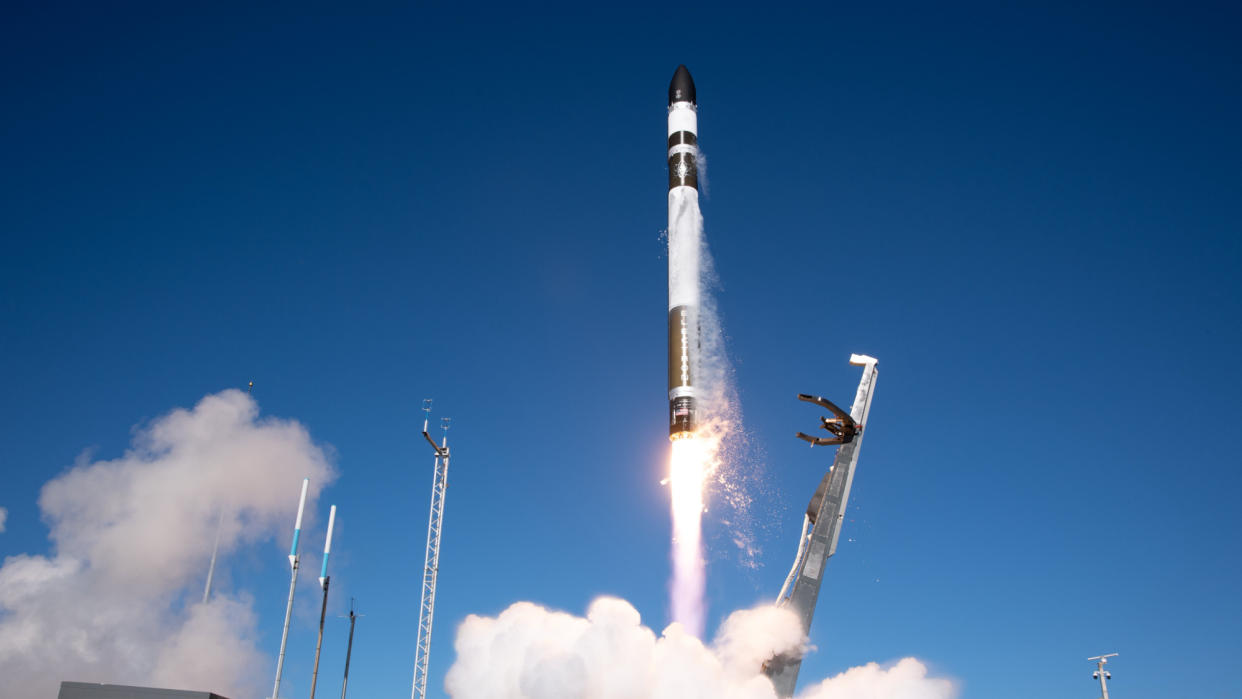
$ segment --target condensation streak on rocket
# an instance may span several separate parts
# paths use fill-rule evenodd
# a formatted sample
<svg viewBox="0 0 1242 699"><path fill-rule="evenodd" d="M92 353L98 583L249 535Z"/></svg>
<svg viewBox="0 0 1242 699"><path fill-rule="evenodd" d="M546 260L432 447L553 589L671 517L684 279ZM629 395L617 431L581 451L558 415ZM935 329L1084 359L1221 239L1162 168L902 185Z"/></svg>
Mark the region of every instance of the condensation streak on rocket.
<svg viewBox="0 0 1242 699"><path fill-rule="evenodd" d="M670 439L676 439L693 434L698 424L698 409L695 382L698 371L699 336L701 217L699 210L697 182L697 106L694 82L685 66L681 64L675 73L669 87L668 102L668 154L669 186L668 193L669 289L668 382L670 418Z"/></svg>

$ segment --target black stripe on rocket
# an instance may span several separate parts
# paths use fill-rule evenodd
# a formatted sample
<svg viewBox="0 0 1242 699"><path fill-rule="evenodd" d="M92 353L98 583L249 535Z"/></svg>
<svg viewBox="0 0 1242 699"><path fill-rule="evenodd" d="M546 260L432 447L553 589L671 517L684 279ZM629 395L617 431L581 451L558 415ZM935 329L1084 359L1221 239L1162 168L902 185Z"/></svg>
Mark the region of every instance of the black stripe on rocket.
<svg viewBox="0 0 1242 699"><path fill-rule="evenodd" d="M669 174L669 190L679 186L688 186L697 189L697 139L694 133L686 131L680 131L669 136L668 170Z"/></svg>
<svg viewBox="0 0 1242 699"><path fill-rule="evenodd" d="M681 393L689 393L693 390L694 380L693 356L698 349L698 326L697 319L689 306L681 305L670 310L668 318L669 326L669 345L668 370L670 435L694 431L697 424L696 403L693 395L677 395Z"/></svg>

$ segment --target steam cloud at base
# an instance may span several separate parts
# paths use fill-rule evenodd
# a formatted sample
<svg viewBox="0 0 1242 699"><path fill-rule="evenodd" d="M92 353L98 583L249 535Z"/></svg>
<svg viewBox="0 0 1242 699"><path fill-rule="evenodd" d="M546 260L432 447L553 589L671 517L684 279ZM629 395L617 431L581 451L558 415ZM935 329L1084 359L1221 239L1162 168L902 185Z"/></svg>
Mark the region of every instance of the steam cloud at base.
<svg viewBox="0 0 1242 699"><path fill-rule="evenodd" d="M704 644L675 622L660 635L642 625L639 613L627 601L605 597L591 603L585 618L550 610L528 602L517 602L495 617L470 615L458 629L455 645L457 657L446 678L446 690L455 699L561 699L569 697L596 699L777 699L771 683L761 672L762 663L773 655L805 647L797 618L788 610L767 606L734 612L721 625L711 645ZM812 687L801 699L951 699L956 693L951 681L927 677L925 665L908 657L886 670L875 664L852 669Z"/></svg>
<svg viewBox="0 0 1242 699"><path fill-rule="evenodd" d="M192 410L175 410L137 431L130 449L119 459L91 462L86 458L45 485L38 501L52 538L51 554L9 556L0 568L0 676L5 698L40 699L54 695L61 680L159 686L212 691L229 696L259 696L270 660L258 650L252 601L247 595L216 592L206 605L200 602L217 521L221 521L220 554L285 533L296 508L296 488L304 476L311 479L313 498L333 475L327 457L298 422L258 418L257 404L243 392L232 390L204 397Z"/></svg>

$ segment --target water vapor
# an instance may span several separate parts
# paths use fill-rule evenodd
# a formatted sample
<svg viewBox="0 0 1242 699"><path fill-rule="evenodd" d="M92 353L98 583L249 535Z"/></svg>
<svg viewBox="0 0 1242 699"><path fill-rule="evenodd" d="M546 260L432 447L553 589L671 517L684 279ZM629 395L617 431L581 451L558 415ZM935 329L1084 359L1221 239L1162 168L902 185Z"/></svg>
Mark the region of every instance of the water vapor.
<svg viewBox="0 0 1242 699"><path fill-rule="evenodd" d="M258 650L252 601L245 593L217 591L208 603L200 603L202 586L220 512L220 554L286 533L296 507L296 489L303 476L311 478L311 498L333 477L328 457L298 422L258 417L258 407L246 393L230 390L204 397L193 409L177 409L136 430L130 449L118 459L93 461L86 457L44 486L38 504L50 529L51 549L47 555L11 555L0 568L0 670L7 698L32 699L53 696L61 680L159 686L217 692L229 696L260 696L269 660Z"/></svg>

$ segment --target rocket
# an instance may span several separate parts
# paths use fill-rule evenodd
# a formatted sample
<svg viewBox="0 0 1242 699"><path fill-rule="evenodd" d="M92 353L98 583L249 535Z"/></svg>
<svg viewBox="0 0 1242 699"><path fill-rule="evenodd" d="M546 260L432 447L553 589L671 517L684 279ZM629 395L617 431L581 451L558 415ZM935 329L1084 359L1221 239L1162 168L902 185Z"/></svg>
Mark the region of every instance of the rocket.
<svg viewBox="0 0 1242 699"><path fill-rule="evenodd" d="M698 372L700 284L699 278L701 223L698 200L697 177L697 106L695 85L687 68L680 64L671 80L668 93L668 242L669 246L668 389L671 440L692 436L697 427L698 411L695 381Z"/></svg>

